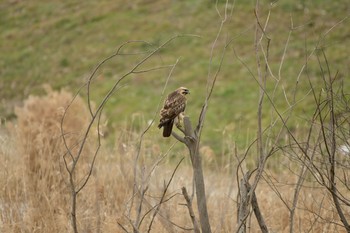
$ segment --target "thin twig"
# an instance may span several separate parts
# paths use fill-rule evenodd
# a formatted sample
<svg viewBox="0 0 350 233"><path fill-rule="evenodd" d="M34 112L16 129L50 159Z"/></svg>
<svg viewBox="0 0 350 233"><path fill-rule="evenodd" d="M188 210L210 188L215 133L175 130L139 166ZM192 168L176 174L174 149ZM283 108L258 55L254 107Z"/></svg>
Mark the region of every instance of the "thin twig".
<svg viewBox="0 0 350 233"><path fill-rule="evenodd" d="M200 228L199 230L198 222L195 216L192 206L192 202L189 196L188 195L187 191L185 187L182 187L182 193L186 201L186 205L188 209L191 220L194 228L194 232L196 233L200 233Z"/></svg>
<svg viewBox="0 0 350 233"><path fill-rule="evenodd" d="M172 181L177 170L181 163L184 159L185 158L182 158L175 168L165 188L163 192L162 196L158 205L153 215L147 231L149 233L151 231L153 222L159 210L161 205L163 202L168 189Z"/></svg>

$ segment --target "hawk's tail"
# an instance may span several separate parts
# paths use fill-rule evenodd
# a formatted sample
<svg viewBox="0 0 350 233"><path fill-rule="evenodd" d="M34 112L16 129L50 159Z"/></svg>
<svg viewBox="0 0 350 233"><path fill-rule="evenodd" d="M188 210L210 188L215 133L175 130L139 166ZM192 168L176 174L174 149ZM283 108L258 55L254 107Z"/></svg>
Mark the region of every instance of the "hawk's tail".
<svg viewBox="0 0 350 233"><path fill-rule="evenodd" d="M162 123L163 129L163 137L169 137L171 134L173 126L174 120L172 120L167 122L163 124Z"/></svg>

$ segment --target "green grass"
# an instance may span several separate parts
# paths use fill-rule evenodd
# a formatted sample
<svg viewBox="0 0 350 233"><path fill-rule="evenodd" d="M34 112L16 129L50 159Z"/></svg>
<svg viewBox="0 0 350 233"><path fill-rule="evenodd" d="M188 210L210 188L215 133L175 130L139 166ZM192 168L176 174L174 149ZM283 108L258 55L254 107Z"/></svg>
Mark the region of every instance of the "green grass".
<svg viewBox="0 0 350 233"><path fill-rule="evenodd" d="M220 25L220 20L213 1L163 1L108 1L50 1L8 1L0 3L0 98L3 104L0 108L0 117L11 119L13 106L32 94L39 94L43 92L41 85L48 82L54 89L66 88L74 92L82 85L93 69L101 60L115 52L117 47L128 40L145 40L153 45L129 45L125 51L133 52L149 50L178 34L195 34L201 37L178 38L148 62L142 68L172 64L181 57L167 88L167 93L179 86L187 86L191 91L187 111L193 122L197 120L204 98L211 48ZM209 109L204 129L203 142L218 151L222 149L222 137L227 136L240 145L245 146L248 138L252 140L256 131L256 117L258 97L258 84L246 67L237 58L233 51L245 62L256 78L257 74L254 49L255 31L254 1L235 1L232 15L225 25L213 54L211 74L215 73L219 63L223 46L227 41L232 39L225 56ZM292 18L294 27L281 71L281 80L274 95L271 95L277 82L269 75L266 87L281 112L287 108L282 85L290 102L293 97L293 90L298 74L305 61L305 52L310 53L321 36L349 14L347 0L331 1L289 1L278 1L271 6L269 1L261 1L260 16L261 24L265 22L270 8L271 10L267 33L271 40L269 55L270 67L274 75L278 77L280 63L291 24ZM132 121L131 116L136 113L142 115L146 122L153 117L165 81L169 70L160 70L133 75L123 83L124 87L112 97L106 107L106 113L111 127L116 131L122 125ZM346 79L349 75L349 38L350 33L349 20L345 20L327 34L320 44L324 48L333 75L339 70L339 77L345 77L345 86L349 88L349 83ZM130 70L143 56L120 56L101 68L93 85L93 99L98 102L118 78ZM321 80L320 68L314 55L308 65L308 76L317 83ZM296 106L295 116L304 117L313 111L308 108L312 100L311 96L306 98ZM306 72L300 76L296 101L304 98L309 89ZM264 115L265 127L271 121L268 101L265 101L267 111ZM220 0L217 7L222 15L225 4ZM151 134L158 134L158 130L152 128Z"/></svg>

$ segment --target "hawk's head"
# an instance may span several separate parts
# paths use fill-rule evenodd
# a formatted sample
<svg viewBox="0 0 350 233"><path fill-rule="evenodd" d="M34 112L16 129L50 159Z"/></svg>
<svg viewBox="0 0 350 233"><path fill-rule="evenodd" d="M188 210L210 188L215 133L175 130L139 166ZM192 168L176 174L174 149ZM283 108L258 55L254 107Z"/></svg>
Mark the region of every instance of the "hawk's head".
<svg viewBox="0 0 350 233"><path fill-rule="evenodd" d="M188 90L186 87L181 87L176 90L180 93L180 94L184 96L188 94L190 94L189 88Z"/></svg>

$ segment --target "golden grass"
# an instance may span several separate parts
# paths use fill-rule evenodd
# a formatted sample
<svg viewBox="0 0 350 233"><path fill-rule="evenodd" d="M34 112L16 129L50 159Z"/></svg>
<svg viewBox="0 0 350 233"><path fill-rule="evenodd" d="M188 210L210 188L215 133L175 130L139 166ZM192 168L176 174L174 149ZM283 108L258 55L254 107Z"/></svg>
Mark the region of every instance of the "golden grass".
<svg viewBox="0 0 350 233"><path fill-rule="evenodd" d="M67 179L67 174L62 159L65 150L60 135L60 122L64 109L72 98L71 94L65 91L57 92L48 90L48 95L41 97L29 97L20 108L16 109L17 123L4 125L1 132L0 163L0 232L71 232L70 217L70 196ZM139 201L139 196L135 195L133 207L129 214L134 181L133 170L135 157L137 153L138 133L120 129L114 148L103 147L98 156L91 178L78 197L77 209L78 229L82 232L123 232L118 223L132 231L127 215L133 220L136 218L136 205ZM237 187L235 174L231 174L237 164L224 165L211 168L205 167L206 184L210 219L213 232L234 232L236 227L237 197ZM274 179L266 179L260 183L256 192L262 213L271 232L289 232L289 213L286 205L291 206L297 176L289 171L275 173L267 171L265 178L274 175ZM295 219L295 231L328 232L344 232L328 192L313 182L305 182L299 196ZM148 186L142 211L143 214L153 206L158 204L166 184L169 180L177 162L183 157L178 155L172 161L166 157L153 169L154 165L164 153L155 141L150 140L144 142L140 155L137 172L137 181L139 188ZM175 174L165 199L170 199L163 203L152 227L153 232L186 232L173 224L186 228L192 227L188 212L184 205L185 201L181 194L181 187L185 186L190 194L192 193L192 173L189 160L185 159ZM88 122L89 116L84 103L79 97L71 110L64 125L65 131L70 133L68 140L69 146L81 137L82 130ZM77 175L84 177L92 148L88 148L81 160L82 166ZM140 228L140 232L146 232L154 212L151 211L145 218ZM250 232L261 232L253 215L249 217ZM272 187L275 187L285 203L282 202ZM208 151L208 148L202 148L202 152Z"/></svg>

